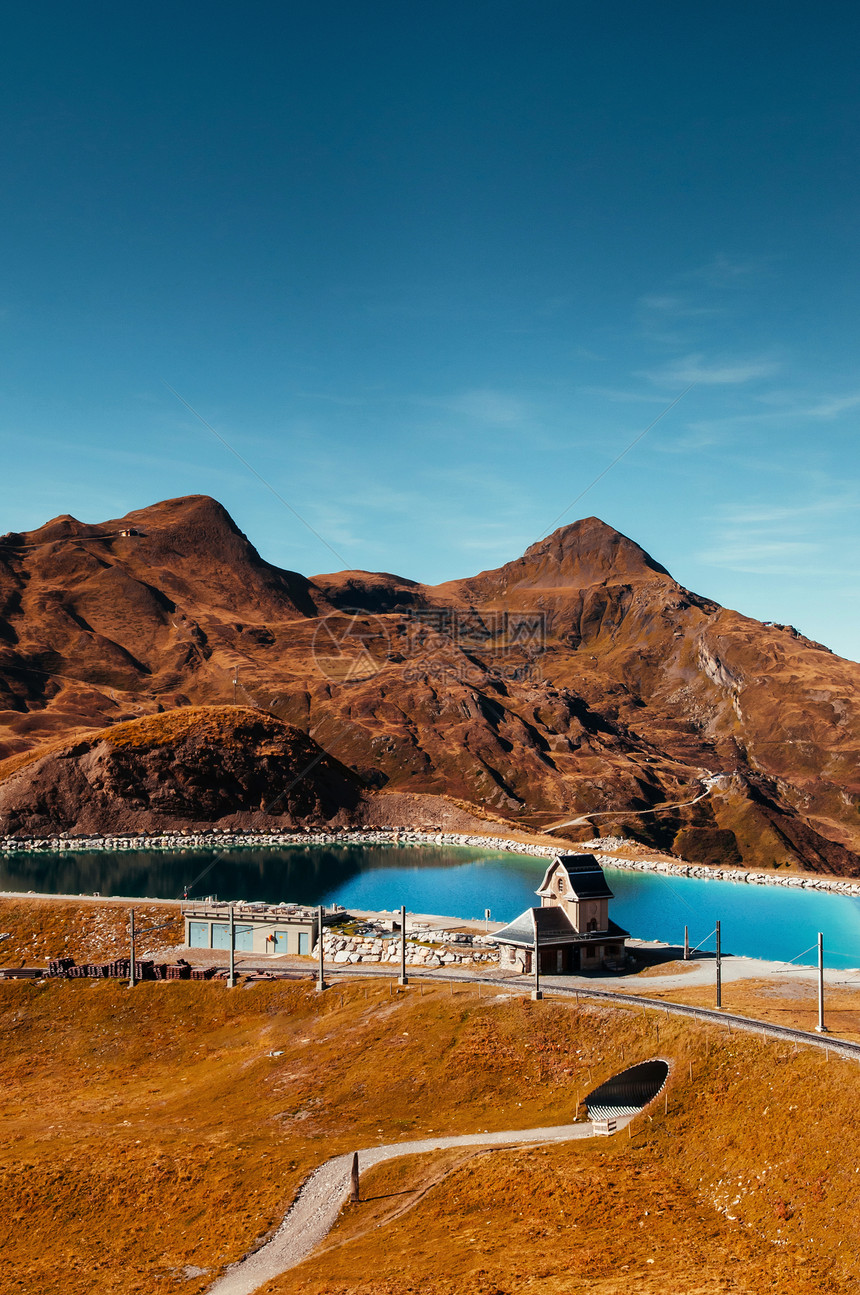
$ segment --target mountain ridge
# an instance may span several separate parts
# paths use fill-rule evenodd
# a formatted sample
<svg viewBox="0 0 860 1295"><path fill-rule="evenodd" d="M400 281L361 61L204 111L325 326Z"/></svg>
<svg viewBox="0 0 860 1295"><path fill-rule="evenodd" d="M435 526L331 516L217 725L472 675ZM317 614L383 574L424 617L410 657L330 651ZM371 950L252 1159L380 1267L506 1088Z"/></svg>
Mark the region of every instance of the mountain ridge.
<svg viewBox="0 0 860 1295"><path fill-rule="evenodd" d="M168 500L92 527L65 514L33 532L0 537L0 758L106 725L188 705L252 705L305 732L370 787L398 793L451 796L536 831L561 818L615 813L594 823L703 862L806 866L818 871L860 872L860 719L856 702L860 668L787 628L757 622L686 589L635 542L593 517L564 526L498 569L432 586L393 574L353 571L308 577L267 564L222 506L204 495ZM734 774L728 790L689 809L641 816L656 805L688 799L708 773Z"/></svg>

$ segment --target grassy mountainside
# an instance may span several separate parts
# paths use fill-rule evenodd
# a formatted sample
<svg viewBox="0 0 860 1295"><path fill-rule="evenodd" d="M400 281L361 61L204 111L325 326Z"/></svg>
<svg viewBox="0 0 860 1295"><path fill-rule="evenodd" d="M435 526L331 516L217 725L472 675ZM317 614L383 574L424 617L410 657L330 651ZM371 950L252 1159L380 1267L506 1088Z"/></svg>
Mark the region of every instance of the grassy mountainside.
<svg viewBox="0 0 860 1295"><path fill-rule="evenodd" d="M594 1143L405 1162L382 1167L367 1178L361 1205L347 1208L326 1252L272 1283L268 1291L404 1295L408 1292L626 1291L679 1292L850 1291L860 1280L860 1262L850 1242L860 1198L851 1128L858 1097L857 1065L636 1011L511 998L503 992L479 998L476 987L410 989L397 994L388 983L356 981L317 995L309 983L269 983L232 991L213 983L143 984L132 992L112 982L50 984L0 983L0 1024L6 1044L0 1066L0 1099L6 1147L3 1155L0 1288L67 1295L202 1292L224 1265L242 1255L276 1226L302 1178L325 1157L357 1147L434 1133L527 1127L573 1119L581 1096L624 1065L659 1054L672 1062L667 1113L661 1099L628 1136Z"/></svg>

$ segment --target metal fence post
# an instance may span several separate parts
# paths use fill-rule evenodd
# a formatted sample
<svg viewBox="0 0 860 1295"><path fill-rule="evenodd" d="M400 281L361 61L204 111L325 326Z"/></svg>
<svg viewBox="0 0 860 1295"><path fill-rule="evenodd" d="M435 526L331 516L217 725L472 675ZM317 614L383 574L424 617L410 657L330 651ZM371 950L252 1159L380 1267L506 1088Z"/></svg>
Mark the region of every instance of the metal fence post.
<svg viewBox="0 0 860 1295"><path fill-rule="evenodd" d="M318 910L318 978L316 986L317 991L324 991L326 988L324 977L324 956L323 943L324 921L324 909L323 905L319 905Z"/></svg>
<svg viewBox="0 0 860 1295"><path fill-rule="evenodd" d="M542 992L540 988L540 959L539 936L539 928L537 918L535 915L534 966L534 988L531 996L533 1000L538 1000L542 999Z"/></svg>
<svg viewBox="0 0 860 1295"><path fill-rule="evenodd" d="M819 932L818 935L818 1023L815 1030L820 1033L828 1032L824 1022L824 978L823 955L823 933Z"/></svg>
<svg viewBox="0 0 860 1295"><path fill-rule="evenodd" d="M401 964L399 983L402 986L408 986L408 980L406 970L406 912L405 905L401 905L401 956L400 960Z"/></svg>
<svg viewBox="0 0 860 1295"><path fill-rule="evenodd" d="M235 987L235 916L233 904L229 906L229 971L227 985L229 989Z"/></svg>

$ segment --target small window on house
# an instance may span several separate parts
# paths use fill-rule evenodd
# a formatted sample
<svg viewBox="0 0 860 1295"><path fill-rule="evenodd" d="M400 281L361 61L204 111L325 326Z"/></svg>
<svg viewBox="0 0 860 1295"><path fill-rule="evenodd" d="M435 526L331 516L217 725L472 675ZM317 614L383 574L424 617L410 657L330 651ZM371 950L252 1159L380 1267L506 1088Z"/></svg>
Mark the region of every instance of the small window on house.
<svg viewBox="0 0 860 1295"><path fill-rule="evenodd" d="M564 880L562 876L557 879L557 888L559 893L564 893Z"/></svg>
<svg viewBox="0 0 860 1295"><path fill-rule="evenodd" d="M597 930L597 922L595 918L591 918L588 922L587 927L587 932L593 932Z"/></svg>

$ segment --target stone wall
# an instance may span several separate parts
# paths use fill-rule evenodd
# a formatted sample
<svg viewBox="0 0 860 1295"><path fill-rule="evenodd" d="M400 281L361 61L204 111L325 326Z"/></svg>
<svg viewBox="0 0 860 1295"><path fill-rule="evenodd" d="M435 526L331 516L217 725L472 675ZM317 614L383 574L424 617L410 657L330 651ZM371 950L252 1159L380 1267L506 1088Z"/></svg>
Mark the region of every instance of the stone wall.
<svg viewBox="0 0 860 1295"><path fill-rule="evenodd" d="M445 966L473 966L479 964L499 963L498 949L491 944L488 937L475 936L471 942L447 932L421 933L406 937L406 964L412 967L437 968ZM401 941L399 936L373 935L348 936L326 929L323 938L324 961L339 964L380 963L400 964L401 956ZM314 947L314 956L319 957L318 942ZM451 947L455 942L459 947Z"/></svg>

